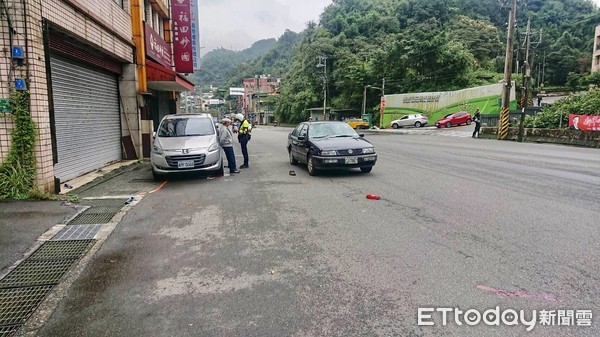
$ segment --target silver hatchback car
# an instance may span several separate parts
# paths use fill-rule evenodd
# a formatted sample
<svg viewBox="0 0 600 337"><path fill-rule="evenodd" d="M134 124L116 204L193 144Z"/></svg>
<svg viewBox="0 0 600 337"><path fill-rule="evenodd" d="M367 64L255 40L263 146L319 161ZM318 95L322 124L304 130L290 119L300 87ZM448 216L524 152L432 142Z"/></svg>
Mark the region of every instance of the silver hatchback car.
<svg viewBox="0 0 600 337"><path fill-rule="evenodd" d="M394 119L391 123L392 128L397 129L397 128L409 126L420 127L426 126L428 122L428 117L422 114L411 114L409 115L403 116L402 118L395 120Z"/></svg>
<svg viewBox="0 0 600 337"><path fill-rule="evenodd" d="M154 178L159 179L166 174L188 172L205 172L211 174L223 174L223 161L216 128L211 114L179 114L177 115L168 115L163 118L156 133L151 154L152 173Z"/></svg>

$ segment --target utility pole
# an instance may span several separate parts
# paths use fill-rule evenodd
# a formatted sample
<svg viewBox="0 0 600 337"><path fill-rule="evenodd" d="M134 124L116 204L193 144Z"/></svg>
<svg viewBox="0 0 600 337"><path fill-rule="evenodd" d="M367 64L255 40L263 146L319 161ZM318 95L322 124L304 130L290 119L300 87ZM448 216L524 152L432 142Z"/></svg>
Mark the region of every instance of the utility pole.
<svg viewBox="0 0 600 337"><path fill-rule="evenodd" d="M323 88L324 92L323 109L323 116L324 120L327 120L326 106L327 98L327 59L329 59L325 56L319 56L317 57L319 61L319 62L317 66L319 68L324 67L324 86Z"/></svg>
<svg viewBox="0 0 600 337"><path fill-rule="evenodd" d="M363 100L362 109L362 114L363 116L366 112L366 99L367 87L369 86L364 86Z"/></svg>
<svg viewBox="0 0 600 337"><path fill-rule="evenodd" d="M531 70L529 62L529 54L531 42L531 20L529 17L527 25L526 40L526 49L524 65L523 83L522 94L521 106L522 108L519 126L518 142L523 142L524 133L524 129L525 111L528 104L529 88L529 82L531 75Z"/></svg>
<svg viewBox="0 0 600 337"><path fill-rule="evenodd" d="M509 17L507 42L505 63L504 80L504 84L502 96L502 106L499 123L498 132L498 139L504 140L508 137L509 123L510 101L512 83L511 82L514 41L514 34L516 10L516 0L512 0L512 3Z"/></svg>

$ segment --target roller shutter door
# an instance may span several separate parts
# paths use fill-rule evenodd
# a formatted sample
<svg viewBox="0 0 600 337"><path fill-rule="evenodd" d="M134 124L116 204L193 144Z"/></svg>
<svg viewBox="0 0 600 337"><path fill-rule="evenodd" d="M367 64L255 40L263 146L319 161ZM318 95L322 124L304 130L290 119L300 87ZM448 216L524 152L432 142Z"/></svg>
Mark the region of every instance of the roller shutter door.
<svg viewBox="0 0 600 337"><path fill-rule="evenodd" d="M58 161L55 165L55 176L62 182L103 167L107 164L122 159L120 116L117 79L116 75L99 69L79 64L64 58L52 54L51 59L51 70L52 92L55 120Z"/></svg>

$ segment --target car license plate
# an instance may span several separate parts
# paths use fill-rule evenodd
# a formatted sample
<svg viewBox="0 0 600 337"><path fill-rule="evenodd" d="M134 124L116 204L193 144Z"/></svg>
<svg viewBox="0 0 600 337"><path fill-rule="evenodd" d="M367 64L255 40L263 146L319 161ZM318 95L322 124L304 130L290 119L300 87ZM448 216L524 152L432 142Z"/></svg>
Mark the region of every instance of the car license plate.
<svg viewBox="0 0 600 337"><path fill-rule="evenodd" d="M178 168L194 168L194 161L192 160L186 160L184 161L179 161L178 164Z"/></svg>
<svg viewBox="0 0 600 337"><path fill-rule="evenodd" d="M346 157L345 160L345 164L357 164L358 162L358 157Z"/></svg>

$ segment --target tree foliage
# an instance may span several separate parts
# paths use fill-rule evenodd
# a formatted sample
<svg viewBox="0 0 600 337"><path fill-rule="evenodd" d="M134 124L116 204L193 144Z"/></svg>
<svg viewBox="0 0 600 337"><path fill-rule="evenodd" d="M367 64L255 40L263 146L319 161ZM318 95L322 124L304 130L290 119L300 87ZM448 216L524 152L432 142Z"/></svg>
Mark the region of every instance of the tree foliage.
<svg viewBox="0 0 600 337"><path fill-rule="evenodd" d="M591 115L598 115L600 111L600 89L596 89L589 92L581 93L569 96L551 105L544 107L542 111L534 117L527 116L526 127L547 128L559 128L560 124L564 128L568 128L568 118L569 114Z"/></svg>
<svg viewBox="0 0 600 337"><path fill-rule="evenodd" d="M316 68L318 56L327 56L327 104L335 108L361 110L365 86L382 87L385 78L385 93L402 93L420 91L452 90L498 82L502 77L509 0L334 0L321 15L319 23L310 22L302 33L298 34L287 31L270 50L256 60L231 68L226 83L238 86L242 78L262 74L269 74L283 78L282 91L277 103L278 120L293 122L307 118L306 109L323 106L324 68ZM595 25L600 23L600 11L588 0L518 0L516 50L522 46L525 25L529 17L536 33L543 31L541 44L535 43L533 72L536 76L545 57L544 78L545 86L582 83L582 74L589 72ZM367 88L367 112L377 108L382 91Z"/></svg>

